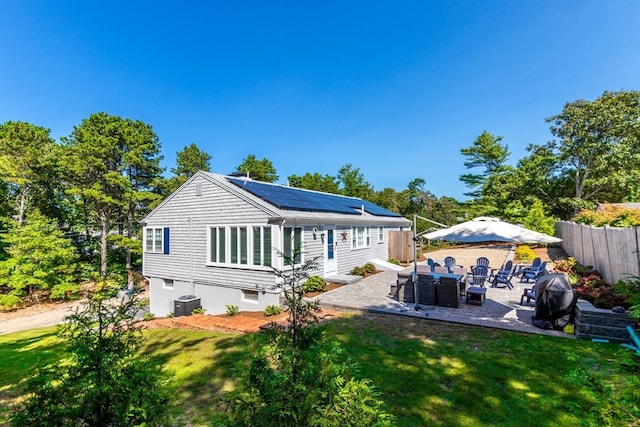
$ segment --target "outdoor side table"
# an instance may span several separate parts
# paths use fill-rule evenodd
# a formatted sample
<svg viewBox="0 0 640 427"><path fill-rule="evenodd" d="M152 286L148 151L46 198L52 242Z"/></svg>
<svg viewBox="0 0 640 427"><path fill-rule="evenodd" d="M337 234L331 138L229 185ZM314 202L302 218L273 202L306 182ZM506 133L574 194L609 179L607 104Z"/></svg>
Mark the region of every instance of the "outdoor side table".
<svg viewBox="0 0 640 427"><path fill-rule="evenodd" d="M479 305L482 305L486 297L486 288L482 287L476 287L472 286L472 287L467 288L466 295L466 302L467 304L471 303Z"/></svg>

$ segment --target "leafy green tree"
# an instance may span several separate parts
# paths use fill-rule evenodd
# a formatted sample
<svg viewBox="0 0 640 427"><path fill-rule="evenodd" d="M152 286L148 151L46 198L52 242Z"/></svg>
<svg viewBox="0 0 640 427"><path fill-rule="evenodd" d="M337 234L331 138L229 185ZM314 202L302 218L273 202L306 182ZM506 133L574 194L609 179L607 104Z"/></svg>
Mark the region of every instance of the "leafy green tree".
<svg viewBox="0 0 640 427"><path fill-rule="evenodd" d="M24 221L29 203L33 199L34 193L43 182L43 178L46 180L55 164L56 143L50 137L50 130L24 122L8 121L0 126L0 177L5 183L10 197L15 199L14 211L16 212L19 225Z"/></svg>
<svg viewBox="0 0 640 427"><path fill-rule="evenodd" d="M384 189L376 193L375 199L374 201L376 204L394 212L400 213L404 205L402 195L395 190L391 188L384 188Z"/></svg>
<svg viewBox="0 0 640 427"><path fill-rule="evenodd" d="M571 186L559 167L558 157L553 153L555 143L548 143L544 145L529 145L527 149L529 154L518 161L516 168L506 168L503 173L489 177L484 185L482 198L473 201L473 208L477 211L477 215L496 216L514 222L521 222L527 210L530 209L534 200L542 201L545 211L552 217L567 219L573 215L573 209L570 204L566 202L567 191L571 193Z"/></svg>
<svg viewBox="0 0 640 427"><path fill-rule="evenodd" d="M317 260L308 260L299 268L292 264L298 253L290 257L284 255L285 263L290 268L285 271L275 269L275 274L280 278L285 308L289 314L287 326L272 323L265 333L261 335L256 350L240 368L240 380L235 389L224 396L221 406L226 416L225 425L240 426L392 426L393 418L385 412L369 381L354 378L351 366L338 360L342 350L337 343L328 341L318 321L320 309L318 302L304 300L304 283L310 276L310 272L317 268Z"/></svg>
<svg viewBox="0 0 640 427"><path fill-rule="evenodd" d="M9 202L9 184L0 178L0 230L5 230L6 228L5 222L11 215L12 209ZM0 261L3 255L2 243L0 238Z"/></svg>
<svg viewBox="0 0 640 427"><path fill-rule="evenodd" d="M170 397L167 380L161 369L146 356L138 354L144 339L139 326L134 322L136 313L139 309L139 298L134 294L131 298L119 304L113 304L96 296L88 300L73 314L67 317L66 322L59 330L59 335L67 341L69 358L39 369L27 384L28 398L18 406L11 420L13 426L100 426L167 425Z"/></svg>
<svg viewBox="0 0 640 427"><path fill-rule="evenodd" d="M483 187L487 179L492 176L502 173L505 169L505 163L510 153L507 146L500 144L502 137L493 135L485 131L475 139L471 147L462 148L461 153L468 159L463 163L467 169L478 168L484 168L481 173L474 174L470 173L462 175L460 179L465 185L474 190L464 194L473 197L480 197L483 193Z"/></svg>
<svg viewBox="0 0 640 427"><path fill-rule="evenodd" d="M278 176L272 162L266 158L261 159L257 159L256 156L251 154L246 157L241 164L237 167L237 171L247 174L252 179L259 181L272 183L278 180Z"/></svg>
<svg viewBox="0 0 640 427"><path fill-rule="evenodd" d="M409 183L406 191L404 194L407 198L408 203L403 214L408 216L414 214L420 214L424 213L427 207L433 200L434 196L425 189L426 185L426 181L422 178L416 178Z"/></svg>
<svg viewBox="0 0 640 427"><path fill-rule="evenodd" d="M364 175L361 173L359 168L354 168L350 163L343 166L339 169L337 177L339 182L341 183L341 190L343 195L361 198L367 200L372 200L374 192L373 186L364 179Z"/></svg>
<svg viewBox="0 0 640 427"><path fill-rule="evenodd" d="M637 184L640 179L640 152L638 148L640 141L640 91L628 91L612 92L606 91L595 101L579 100L565 104L563 111L557 115L547 118L552 134L558 139L557 143L558 169L572 180L574 186L572 203L576 212L582 207L586 207L601 201L620 201L637 189Z"/></svg>
<svg viewBox="0 0 640 427"><path fill-rule="evenodd" d="M100 275L105 278L107 271L109 244L108 237L116 224L120 224L119 231L131 244L136 220L148 211L148 207L158 196L150 186L155 183L162 170L159 166L159 142L157 136L150 126L141 122L122 118L101 112L92 115L76 126L70 136L63 139L65 150L62 163L67 172L67 192L86 214L85 221L88 225L97 220L100 232ZM127 249L127 267L130 268L130 253Z"/></svg>
<svg viewBox="0 0 640 427"><path fill-rule="evenodd" d="M339 194L339 183L335 177L328 175L322 176L317 173L305 173L303 176L291 175L288 178L289 185L293 187L317 191L334 194Z"/></svg>
<svg viewBox="0 0 640 427"><path fill-rule="evenodd" d="M195 143L191 143L178 152L176 158L176 167L170 170L173 175L175 175L168 180L167 190L165 195L172 193L198 171L210 172L210 164L212 156L201 150Z"/></svg>
<svg viewBox="0 0 640 427"><path fill-rule="evenodd" d="M0 284L9 287L14 295L22 296L26 294L31 297L35 290L55 290L59 288L73 289L73 282L77 266L78 256L77 251L55 224L37 211L33 211L27 218L22 228L16 223L11 226L6 234L0 235L9 257L0 262Z"/></svg>
<svg viewBox="0 0 640 427"><path fill-rule="evenodd" d="M446 196L441 197L433 200L433 202L426 208L424 216L432 220L444 224L454 224L460 221L458 219L464 217L465 213L463 205L456 200L455 198Z"/></svg>
<svg viewBox="0 0 640 427"><path fill-rule="evenodd" d="M141 254L142 249L141 244L142 240L139 231L138 221L150 211L150 206L155 205L161 198L156 186L163 170L159 164L162 157L160 153L160 143L158 137L151 126L140 121L125 119L124 124L124 142L121 146L122 154L122 166L123 174L127 181L124 187L124 198L125 208L120 222L121 226L119 229L120 243L125 249L125 267L129 272L132 268L132 254Z"/></svg>
<svg viewBox="0 0 640 427"><path fill-rule="evenodd" d="M548 216L544 210L543 204L539 199L535 199L532 203L530 208L524 217L522 222L525 227L547 234L554 235L555 229L555 218Z"/></svg>

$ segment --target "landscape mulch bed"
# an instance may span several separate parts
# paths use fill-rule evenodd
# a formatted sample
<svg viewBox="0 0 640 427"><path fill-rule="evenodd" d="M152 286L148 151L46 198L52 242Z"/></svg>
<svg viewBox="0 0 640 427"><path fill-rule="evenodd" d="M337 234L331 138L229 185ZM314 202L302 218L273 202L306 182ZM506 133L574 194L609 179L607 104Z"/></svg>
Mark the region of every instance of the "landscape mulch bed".
<svg viewBox="0 0 640 427"><path fill-rule="evenodd" d="M329 291L339 288L345 285L342 284L334 283L329 283L327 284L324 292L311 292L305 294L305 297L310 298L323 294L325 292Z"/></svg>

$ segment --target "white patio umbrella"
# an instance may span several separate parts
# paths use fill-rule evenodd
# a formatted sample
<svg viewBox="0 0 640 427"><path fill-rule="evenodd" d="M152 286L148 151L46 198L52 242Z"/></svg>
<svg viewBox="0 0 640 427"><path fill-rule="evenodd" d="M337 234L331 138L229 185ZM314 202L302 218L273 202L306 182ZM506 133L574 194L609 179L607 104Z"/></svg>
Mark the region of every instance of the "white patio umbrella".
<svg viewBox="0 0 640 427"><path fill-rule="evenodd" d="M531 243L553 243L560 242L561 239L506 222L498 218L490 217L477 217L472 220L457 224L448 228L434 231L422 235L423 238L435 240L443 240L467 243L490 242Z"/></svg>

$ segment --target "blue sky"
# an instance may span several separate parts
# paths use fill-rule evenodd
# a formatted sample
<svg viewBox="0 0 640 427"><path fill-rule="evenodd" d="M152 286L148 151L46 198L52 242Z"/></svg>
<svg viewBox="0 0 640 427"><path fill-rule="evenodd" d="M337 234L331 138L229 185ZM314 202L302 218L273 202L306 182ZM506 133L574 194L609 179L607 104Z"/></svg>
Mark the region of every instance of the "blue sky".
<svg viewBox="0 0 640 427"><path fill-rule="evenodd" d="M458 177L466 172L459 149L470 146L483 130L502 137L512 153L509 162L515 165L529 143L543 143L552 138L545 118L561 112L565 103L580 99L594 100L606 90L640 90L640 2L615 0L603 1L488 0L466 1L176 1L64 1L0 0L0 123L18 119L51 129L51 136L58 140L91 114L101 111L147 122L160 137L166 170L174 166L176 152L192 142L211 155L213 172L231 173L249 153L272 161L283 183L290 174L316 173L335 175L341 166L351 162L378 191L388 187L401 191L415 178L424 178L431 193L464 199L465 188Z"/></svg>

